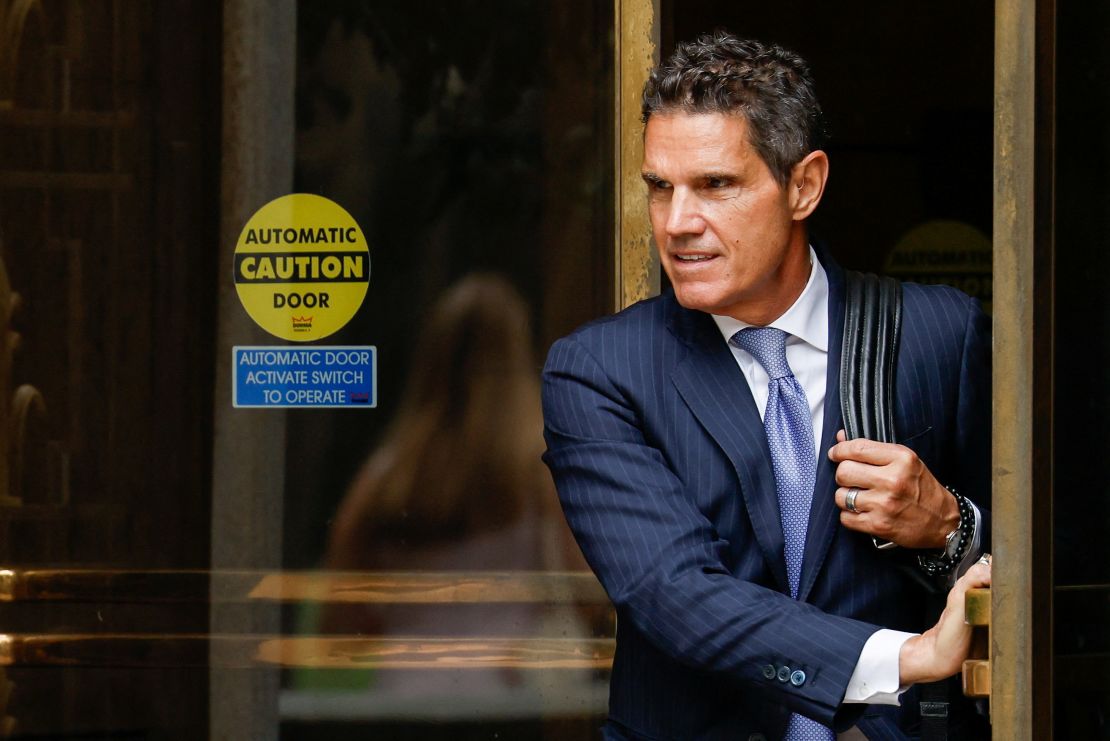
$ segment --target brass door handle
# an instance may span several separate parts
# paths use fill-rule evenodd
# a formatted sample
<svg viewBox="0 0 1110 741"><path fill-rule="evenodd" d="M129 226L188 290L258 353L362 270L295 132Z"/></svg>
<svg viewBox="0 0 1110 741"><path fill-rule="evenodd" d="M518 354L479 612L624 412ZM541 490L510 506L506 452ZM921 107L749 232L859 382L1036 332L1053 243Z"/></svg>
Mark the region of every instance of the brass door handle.
<svg viewBox="0 0 1110 741"><path fill-rule="evenodd" d="M973 628L972 643L967 660L963 663L962 674L963 691L966 696L978 698L989 698L991 687L991 669L989 657L989 650L991 615L991 592L989 588L969 589L965 599L965 619Z"/></svg>

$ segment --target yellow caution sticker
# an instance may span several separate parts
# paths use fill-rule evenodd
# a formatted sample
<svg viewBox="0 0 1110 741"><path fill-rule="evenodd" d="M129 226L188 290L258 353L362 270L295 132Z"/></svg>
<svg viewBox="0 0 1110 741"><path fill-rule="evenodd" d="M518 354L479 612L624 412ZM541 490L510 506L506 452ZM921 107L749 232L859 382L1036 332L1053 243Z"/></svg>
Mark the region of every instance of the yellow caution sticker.
<svg viewBox="0 0 1110 741"><path fill-rule="evenodd" d="M303 342L325 338L344 327L360 308L366 295L370 271L369 251L364 235L353 217L335 202L314 194L290 194L276 199L261 207L247 222L239 238L234 255L234 280L239 298L250 317L266 331L282 339Z"/></svg>
<svg viewBox="0 0 1110 741"><path fill-rule="evenodd" d="M900 239L885 261L884 273L903 280L928 284L941 283L953 286L980 300L986 312L991 313L993 297L993 254L991 239L976 227L962 222L946 220L935 220L916 225Z"/></svg>

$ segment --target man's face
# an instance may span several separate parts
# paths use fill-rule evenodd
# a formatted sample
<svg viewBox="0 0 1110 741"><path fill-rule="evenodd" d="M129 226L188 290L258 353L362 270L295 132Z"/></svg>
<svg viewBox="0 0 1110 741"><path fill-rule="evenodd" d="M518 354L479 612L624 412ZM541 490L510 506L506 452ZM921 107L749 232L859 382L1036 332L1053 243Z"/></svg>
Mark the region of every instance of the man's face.
<svg viewBox="0 0 1110 741"><path fill-rule="evenodd" d="M791 202L790 187L782 188L748 141L748 123L742 116L719 113L691 114L677 111L653 114L646 125L643 176L648 185L650 217L662 264L674 288L677 299L684 307L733 317L755 324L767 324L782 314L802 292L809 275L808 248L804 229Z"/></svg>

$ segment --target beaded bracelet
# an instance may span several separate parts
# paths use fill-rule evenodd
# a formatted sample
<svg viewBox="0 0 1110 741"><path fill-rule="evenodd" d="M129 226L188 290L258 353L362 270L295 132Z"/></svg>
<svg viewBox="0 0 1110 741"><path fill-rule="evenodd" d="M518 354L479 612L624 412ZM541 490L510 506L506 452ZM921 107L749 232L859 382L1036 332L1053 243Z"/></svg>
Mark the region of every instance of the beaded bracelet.
<svg viewBox="0 0 1110 741"><path fill-rule="evenodd" d="M973 538L975 518L970 501L950 486L944 487L956 498L959 510L958 544L954 555L949 555L945 549L938 554L919 554L917 558L920 568L929 576L939 576L946 575L952 572L964 558Z"/></svg>

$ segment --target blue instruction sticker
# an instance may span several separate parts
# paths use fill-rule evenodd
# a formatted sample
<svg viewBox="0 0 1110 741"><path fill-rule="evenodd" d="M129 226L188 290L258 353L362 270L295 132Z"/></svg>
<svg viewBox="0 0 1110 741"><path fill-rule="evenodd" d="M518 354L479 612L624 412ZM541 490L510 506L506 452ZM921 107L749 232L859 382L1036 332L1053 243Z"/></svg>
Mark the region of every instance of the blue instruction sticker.
<svg viewBox="0 0 1110 741"><path fill-rule="evenodd" d="M309 347L275 346L271 347L237 346L233 348L233 407L240 408L371 408L376 407L376 348L372 346L319 346Z"/></svg>

